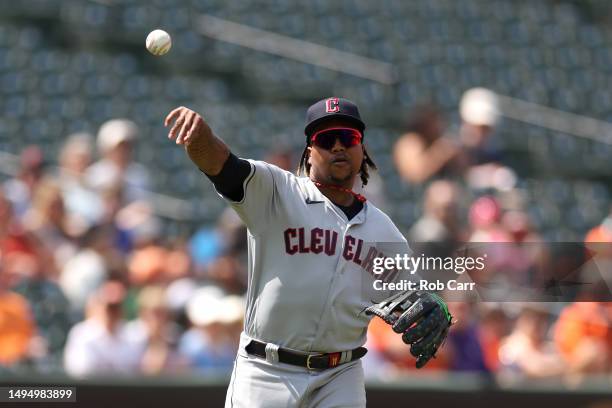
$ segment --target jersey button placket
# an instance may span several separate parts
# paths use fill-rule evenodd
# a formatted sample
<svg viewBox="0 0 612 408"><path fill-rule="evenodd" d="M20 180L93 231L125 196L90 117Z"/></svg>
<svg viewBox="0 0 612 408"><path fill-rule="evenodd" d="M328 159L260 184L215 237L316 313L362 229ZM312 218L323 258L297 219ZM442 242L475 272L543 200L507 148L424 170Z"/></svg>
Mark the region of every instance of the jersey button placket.
<svg viewBox="0 0 612 408"><path fill-rule="evenodd" d="M342 242L340 255L338 265L336 269L336 273L343 274L344 271L348 263L348 261L344 258L344 254L346 239L349 229L353 225L349 223L342 227L344 227L344 231L342 237Z"/></svg>

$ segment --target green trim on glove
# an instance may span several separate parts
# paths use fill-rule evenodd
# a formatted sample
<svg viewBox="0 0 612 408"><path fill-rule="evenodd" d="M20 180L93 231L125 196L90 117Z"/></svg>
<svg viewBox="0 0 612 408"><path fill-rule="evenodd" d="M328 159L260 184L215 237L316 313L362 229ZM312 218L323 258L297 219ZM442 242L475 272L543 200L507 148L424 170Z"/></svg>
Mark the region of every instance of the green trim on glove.
<svg viewBox="0 0 612 408"><path fill-rule="evenodd" d="M434 293L430 293L430 294L436 301L440 306L444 312L449 322L453 321L452 320L452 316L449 311L446 302L438 295Z"/></svg>

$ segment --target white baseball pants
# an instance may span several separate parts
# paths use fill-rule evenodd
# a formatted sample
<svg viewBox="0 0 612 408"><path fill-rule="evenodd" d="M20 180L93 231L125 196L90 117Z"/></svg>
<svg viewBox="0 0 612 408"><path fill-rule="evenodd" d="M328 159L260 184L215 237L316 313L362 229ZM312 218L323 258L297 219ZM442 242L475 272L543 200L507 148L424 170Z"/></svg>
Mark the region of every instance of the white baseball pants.
<svg viewBox="0 0 612 408"><path fill-rule="evenodd" d="M244 349L251 339L243 333L241 337L240 344L225 402L225 408L338 408L349 407L353 408L366 407L366 402L363 370L360 359L331 369L323 370L310 370L302 367L276 362L273 355L268 360L258 357L249 355Z"/></svg>

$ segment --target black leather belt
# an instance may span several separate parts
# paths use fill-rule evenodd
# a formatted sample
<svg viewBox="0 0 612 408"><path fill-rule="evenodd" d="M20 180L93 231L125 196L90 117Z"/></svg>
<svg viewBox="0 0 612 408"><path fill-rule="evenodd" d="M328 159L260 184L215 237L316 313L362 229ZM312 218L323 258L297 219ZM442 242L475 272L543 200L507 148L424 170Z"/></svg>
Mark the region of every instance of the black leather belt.
<svg viewBox="0 0 612 408"><path fill-rule="evenodd" d="M325 353L317 354L305 354L282 348L278 348L278 360L283 363L314 369L322 370L332 368L361 358L367 353L367 349L363 347L359 347L350 351L344 352ZM255 340L251 340L245 349L249 354L266 359L266 349L267 343L262 342Z"/></svg>

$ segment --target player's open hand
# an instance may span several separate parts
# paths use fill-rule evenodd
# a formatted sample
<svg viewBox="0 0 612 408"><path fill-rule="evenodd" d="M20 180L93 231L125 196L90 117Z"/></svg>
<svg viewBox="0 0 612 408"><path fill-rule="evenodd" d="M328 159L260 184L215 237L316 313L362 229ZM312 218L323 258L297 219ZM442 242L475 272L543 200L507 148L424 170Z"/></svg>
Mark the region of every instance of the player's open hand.
<svg viewBox="0 0 612 408"><path fill-rule="evenodd" d="M200 114L188 108L181 106L171 111L165 119L164 124L167 128L173 121L174 123L168 134L168 138L176 140L176 144L185 145L189 145L191 142L199 137L203 137L210 133L211 129Z"/></svg>

